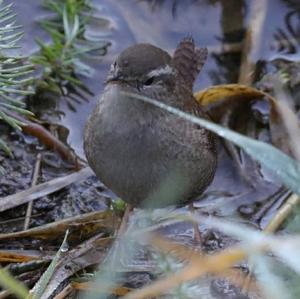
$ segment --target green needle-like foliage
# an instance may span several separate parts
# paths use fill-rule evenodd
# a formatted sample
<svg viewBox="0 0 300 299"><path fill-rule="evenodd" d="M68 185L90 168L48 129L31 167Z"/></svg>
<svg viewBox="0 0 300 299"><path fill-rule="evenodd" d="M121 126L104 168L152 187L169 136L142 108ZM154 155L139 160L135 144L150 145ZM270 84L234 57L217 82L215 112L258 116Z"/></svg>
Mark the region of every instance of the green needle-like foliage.
<svg viewBox="0 0 300 299"><path fill-rule="evenodd" d="M60 92L62 85L70 84L75 86L82 86L81 82L76 75L91 76L94 70L82 61L86 54L92 51L105 49L109 44L105 41L90 41L84 38L84 31L92 13L92 9L88 0L45 0L44 4L49 10L53 11L56 15L52 20L46 20L41 23L43 28L51 35L52 43L47 44L40 40L36 40L40 47L40 53L32 59L33 63L41 65L43 69L43 74L38 86L53 91Z"/></svg>
<svg viewBox="0 0 300 299"><path fill-rule="evenodd" d="M32 78L28 76L32 70L32 65L28 64L24 57L12 56L9 55L10 50L13 49L18 48L18 42L24 34L18 30L21 28L15 22L15 14L13 14L11 10L12 4L3 6L3 1L0 1L0 120L4 121L16 130L21 130L22 123L14 117L14 113L26 115L32 115L32 113L25 109L25 103L21 99L25 96L32 93L29 88L29 84L32 80ZM0 138L0 150L4 151L11 157L12 153L4 141Z"/></svg>

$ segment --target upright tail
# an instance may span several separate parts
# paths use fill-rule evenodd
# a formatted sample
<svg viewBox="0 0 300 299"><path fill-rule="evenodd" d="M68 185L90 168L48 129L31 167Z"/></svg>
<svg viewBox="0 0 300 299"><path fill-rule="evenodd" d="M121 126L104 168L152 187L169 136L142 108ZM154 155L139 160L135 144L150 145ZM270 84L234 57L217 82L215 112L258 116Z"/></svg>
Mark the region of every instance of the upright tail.
<svg viewBox="0 0 300 299"><path fill-rule="evenodd" d="M207 48L197 48L192 37L186 37L179 43L177 47L173 56L173 63L178 72L179 75L186 85L188 87L192 90L194 82L202 68L207 58L208 53Z"/></svg>

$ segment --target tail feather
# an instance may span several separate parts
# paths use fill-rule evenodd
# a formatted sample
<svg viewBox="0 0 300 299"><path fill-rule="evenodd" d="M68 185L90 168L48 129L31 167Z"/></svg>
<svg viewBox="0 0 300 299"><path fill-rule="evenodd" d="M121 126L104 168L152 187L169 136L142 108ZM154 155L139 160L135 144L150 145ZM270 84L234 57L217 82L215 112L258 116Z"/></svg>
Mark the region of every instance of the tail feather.
<svg viewBox="0 0 300 299"><path fill-rule="evenodd" d="M194 41L191 37L187 37L182 40L178 45L173 56L173 61L174 65L177 70L180 77L191 90L192 90L194 82L202 68L207 58L208 53L207 48L199 48L195 47Z"/></svg>

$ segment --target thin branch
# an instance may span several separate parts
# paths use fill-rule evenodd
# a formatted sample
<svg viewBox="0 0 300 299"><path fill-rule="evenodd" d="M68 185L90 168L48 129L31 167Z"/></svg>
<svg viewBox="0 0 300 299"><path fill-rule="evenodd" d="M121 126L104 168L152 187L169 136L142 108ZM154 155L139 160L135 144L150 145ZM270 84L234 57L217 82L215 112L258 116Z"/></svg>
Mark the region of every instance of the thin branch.
<svg viewBox="0 0 300 299"><path fill-rule="evenodd" d="M250 19L250 23L246 33L246 37L243 43L242 62L240 68L240 73L238 83L247 85L251 86L252 85L254 69L255 69L255 62L258 57L259 52L261 47L262 39L262 34L263 26L267 12L268 2L267 0L254 0L252 3Z"/></svg>
<svg viewBox="0 0 300 299"><path fill-rule="evenodd" d="M37 183L38 178L40 170L41 162L41 156L40 152L37 156L35 167L33 173L32 183L31 186L34 187ZM31 215L32 213L33 201L30 201L28 204L26 212L25 220L24 225L24 230L27 230L29 226Z"/></svg>
<svg viewBox="0 0 300 299"><path fill-rule="evenodd" d="M265 232L270 233L274 233L287 218L295 209L296 206L300 204L300 199L299 195L293 193L283 205L272 218L264 230Z"/></svg>
<svg viewBox="0 0 300 299"><path fill-rule="evenodd" d="M88 166L79 171L66 176L57 178L47 182L37 185L26 190L20 192L0 199L0 212L4 211L8 209L13 208L20 205L42 197L59 190L71 184L87 178L93 175L92 171Z"/></svg>
<svg viewBox="0 0 300 299"><path fill-rule="evenodd" d="M20 122L23 132L36 137L40 140L41 143L59 153L63 159L73 164L77 170L81 168L82 163L73 151L42 126L27 119L26 119L19 115L10 111L6 111L4 112Z"/></svg>

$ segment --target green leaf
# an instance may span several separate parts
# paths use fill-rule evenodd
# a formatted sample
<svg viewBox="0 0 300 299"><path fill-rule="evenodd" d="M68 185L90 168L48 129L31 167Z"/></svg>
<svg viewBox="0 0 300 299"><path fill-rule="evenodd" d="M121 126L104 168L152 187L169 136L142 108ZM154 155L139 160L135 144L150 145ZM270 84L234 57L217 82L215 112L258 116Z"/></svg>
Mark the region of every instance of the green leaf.
<svg viewBox="0 0 300 299"><path fill-rule="evenodd" d="M61 90L60 82L65 81L78 87L84 85L81 81L77 79L76 75L91 76L93 70L83 62L83 54L88 52L99 46L98 42L94 44L83 38L85 27L89 20L89 15L92 11L89 0L68 0L64 1L54 0L44 0L44 5L56 14L51 20L45 20L41 22L42 26L50 35L52 40L51 44L45 44L39 40L37 42L41 48L40 54L33 58L32 62L39 64L43 67L43 75L41 81L51 89ZM104 50L108 44L105 40L101 46ZM81 41L82 45L78 45ZM53 87L56 83L57 87Z"/></svg>
<svg viewBox="0 0 300 299"><path fill-rule="evenodd" d="M26 58L7 55L6 52L19 46L17 44L19 40L23 37L23 32L19 31L20 26L15 25L15 15L11 11L12 3L1 8L0 9L0 49L8 50L4 52L1 51L0 56L0 119L4 121L16 130L21 130L22 123L18 120L8 114L9 111L14 111L20 114L33 115L33 114L24 108L24 104L20 100L21 96L32 94L32 91L28 90L28 84L33 80L28 75L32 70L32 65L26 63ZM6 143L0 138L0 148L10 156L12 157L12 153ZM3 4L1 0L0 5Z"/></svg>
<svg viewBox="0 0 300 299"><path fill-rule="evenodd" d="M12 158L13 156L12 152L5 142L0 138L0 149L2 150L8 155Z"/></svg>
<svg viewBox="0 0 300 299"><path fill-rule="evenodd" d="M16 105L4 103L0 103L0 106L3 106L13 111L15 111L21 114L30 116L34 116L34 114L30 111L29 110L18 107Z"/></svg>
<svg viewBox="0 0 300 299"><path fill-rule="evenodd" d="M20 130L22 130L21 125L22 127L23 123L14 118L7 115L7 114L0 110L0 119L2 119L6 122L13 128L16 130L22 131Z"/></svg>

